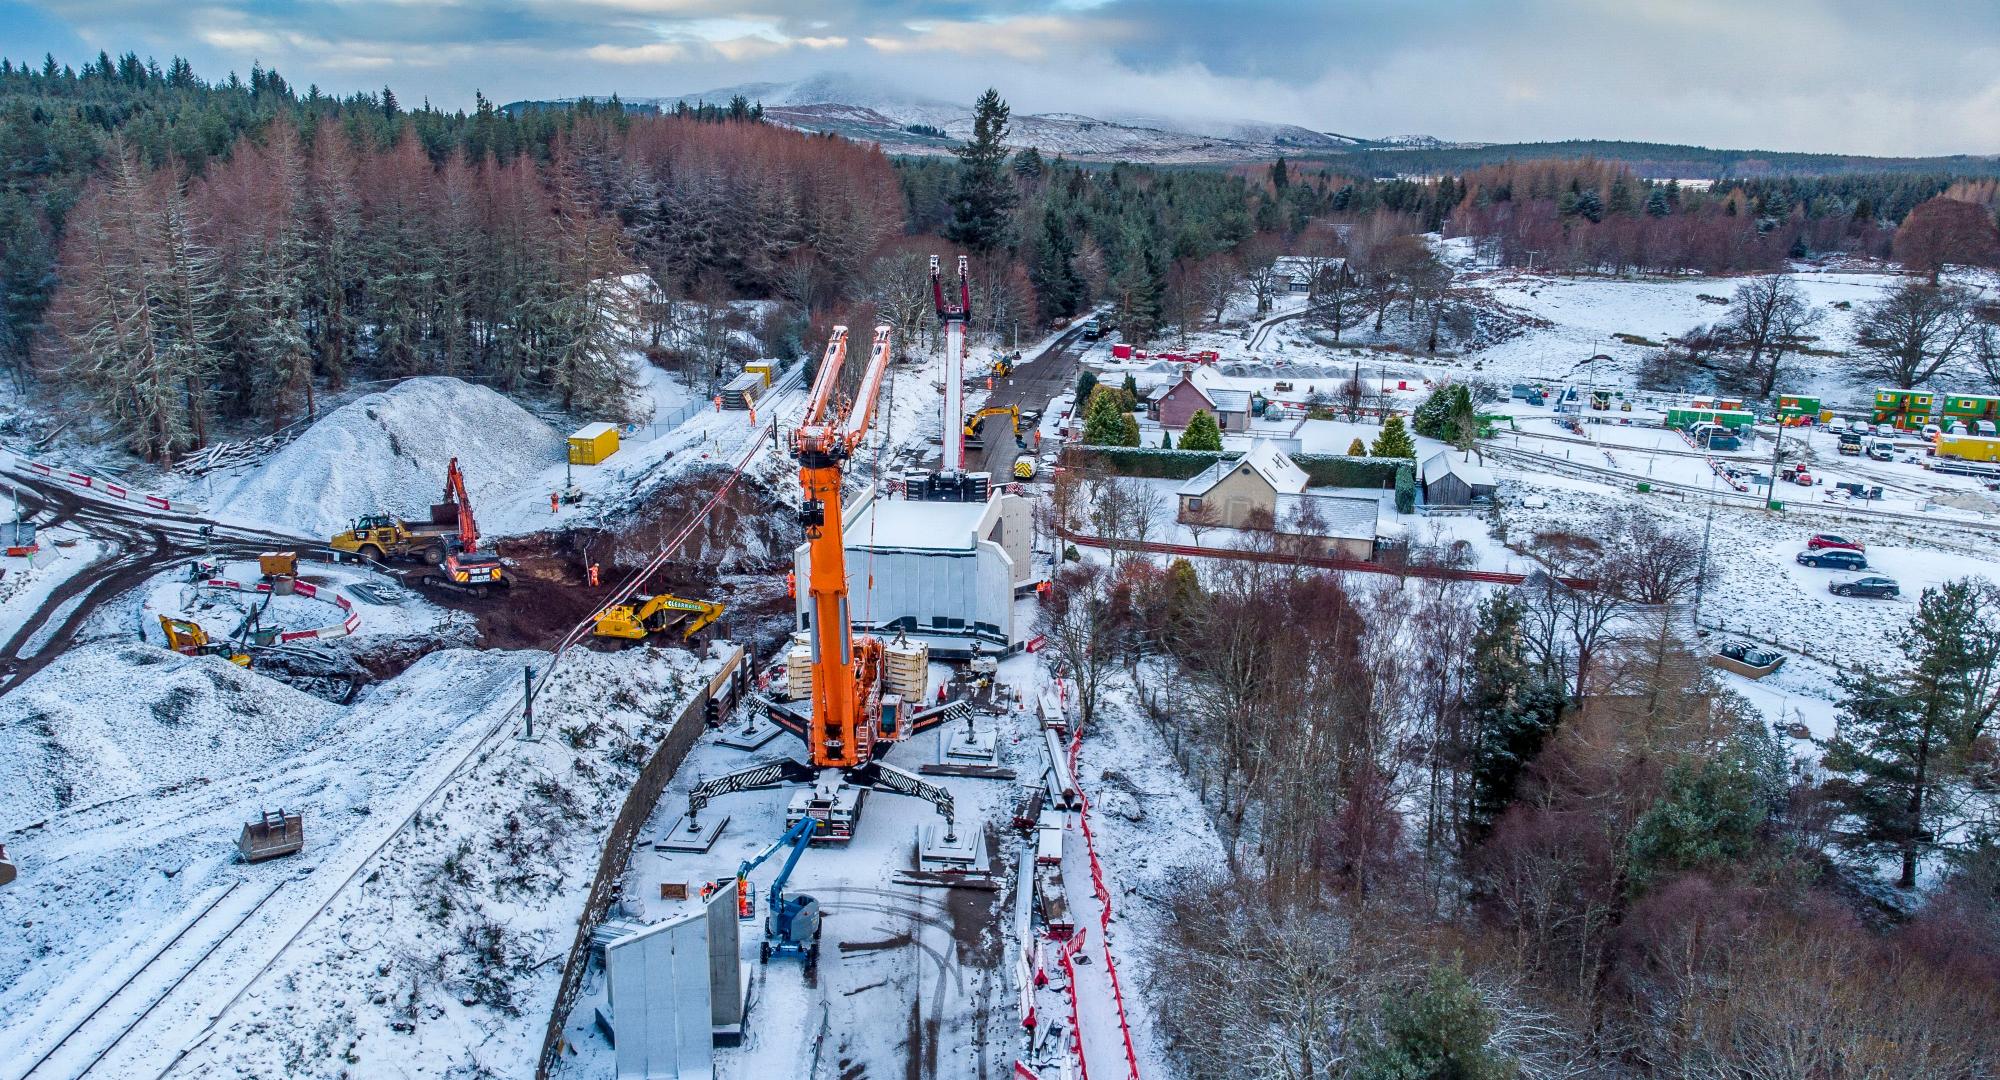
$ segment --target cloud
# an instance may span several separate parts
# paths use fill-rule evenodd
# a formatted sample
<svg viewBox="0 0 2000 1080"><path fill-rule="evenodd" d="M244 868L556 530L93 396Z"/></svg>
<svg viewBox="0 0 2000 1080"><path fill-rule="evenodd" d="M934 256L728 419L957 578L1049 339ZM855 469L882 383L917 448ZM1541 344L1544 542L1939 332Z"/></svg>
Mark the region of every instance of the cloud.
<svg viewBox="0 0 2000 1080"><path fill-rule="evenodd" d="M259 61L301 84L319 80L340 93L387 79L406 98L464 107L477 87L498 100L592 94L663 95L840 70L895 81L929 96L964 102L991 84L1020 110L1263 119L1364 136L1415 132L1494 141L1622 137L1750 148L1831 150L1893 154L2000 151L2000 4L1987 0L1929 0L1923 5L1884 5L1866 0L1638 0L806 0L596 0L199 0L193 7L140 0L0 0L0 43L18 60L50 50L75 63L82 47L186 57L215 77Z"/></svg>

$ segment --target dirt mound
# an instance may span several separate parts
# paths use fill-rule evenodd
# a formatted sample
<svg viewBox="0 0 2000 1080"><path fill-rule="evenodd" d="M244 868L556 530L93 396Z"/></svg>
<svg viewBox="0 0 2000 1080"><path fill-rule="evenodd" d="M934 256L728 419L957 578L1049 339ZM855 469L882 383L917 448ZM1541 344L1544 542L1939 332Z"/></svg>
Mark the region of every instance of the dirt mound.
<svg viewBox="0 0 2000 1080"><path fill-rule="evenodd" d="M219 514L328 537L360 515L382 511L423 520L441 496L447 461L459 458L475 506L496 504L562 460L564 438L514 402L487 388L444 376L407 380L386 391L362 397L323 417L300 437L216 496L213 509Z"/></svg>

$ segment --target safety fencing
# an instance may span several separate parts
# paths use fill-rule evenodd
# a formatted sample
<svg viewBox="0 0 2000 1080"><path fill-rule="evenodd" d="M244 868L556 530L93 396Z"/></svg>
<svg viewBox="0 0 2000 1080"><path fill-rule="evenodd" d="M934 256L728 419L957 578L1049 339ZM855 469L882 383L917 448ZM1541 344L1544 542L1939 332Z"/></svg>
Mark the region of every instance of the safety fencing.
<svg viewBox="0 0 2000 1080"><path fill-rule="evenodd" d="M591 932L603 921L614 901L639 831L650 816L662 793L704 729L704 709L711 697L736 697L747 683L748 653L739 646L724 662L722 669L679 713L651 757L646 761L619 811L606 841L565 962L548 1021L535 1075L538 1080L548 1079L564 1046L563 1029L578 996L589 964Z"/></svg>
<svg viewBox="0 0 2000 1080"><path fill-rule="evenodd" d="M192 512L195 508L185 502L177 504L164 497L148 493L133 491L124 485L103 477L37 461L9 450L28 471L111 499L149 507L154 510L185 513Z"/></svg>
<svg viewBox="0 0 2000 1080"><path fill-rule="evenodd" d="M1099 902L1103 960L1110 984L1128 1069L1128 1080L1141 1080L1135 1049L1116 965L1110 946L1110 924L1113 912L1110 893L1105 885L1101 863L1094 845L1094 838L1089 821L1090 802L1079 781L1077 787L1080 801L1079 822L1084 837L1090 869L1093 893ZM1082 736L1082 724L1080 720L1075 726L1068 752L1070 774L1076 776ZM1073 1011L1075 988L1073 972L1065 955L1064 966L1070 977ZM1081 1034L1079 1029L1079 1062L1083 1057L1081 1050Z"/></svg>
<svg viewBox="0 0 2000 1080"><path fill-rule="evenodd" d="M322 589L311 582L294 581L292 587L295 594L335 606L345 614L341 622L317 628L279 633L278 639L280 643L317 639L329 639L352 635L360 628L362 620L352 601L337 592ZM263 581L247 584L220 577L213 577L200 582L201 586L262 594L272 592L274 587L271 582ZM331 600L321 596L322 591L330 595Z"/></svg>
<svg viewBox="0 0 2000 1080"><path fill-rule="evenodd" d="M1108 539L1058 528L1058 535L1067 542L1084 546L1190 557L1216 558L1286 565L1301 565L1319 568L1409 577L1516 585L1527 581L1527 575L1509 572L1476 570L1427 564L1380 562L1294 552L1212 547L1145 541ZM1587 579L1559 577L1558 581L1573 589L1595 589L1595 583Z"/></svg>

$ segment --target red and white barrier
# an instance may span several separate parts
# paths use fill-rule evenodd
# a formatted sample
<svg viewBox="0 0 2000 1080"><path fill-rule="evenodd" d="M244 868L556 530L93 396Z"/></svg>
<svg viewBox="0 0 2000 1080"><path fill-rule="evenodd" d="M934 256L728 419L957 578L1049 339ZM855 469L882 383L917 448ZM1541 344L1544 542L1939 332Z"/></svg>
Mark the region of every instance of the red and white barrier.
<svg viewBox="0 0 2000 1080"><path fill-rule="evenodd" d="M193 509L185 504L177 507L167 498L150 494L132 492L125 486L81 472L65 468L59 469L51 465L23 458L23 463L29 471L55 479L61 479L74 486L101 494L115 500L142 504L154 510L186 512Z"/></svg>
<svg viewBox="0 0 2000 1080"><path fill-rule="evenodd" d="M358 631L362 621L351 600L340 594L322 589L310 582L294 581L294 593L335 606L345 613L345 617L338 623L310 629L280 633L278 640L282 643L315 639L329 639L352 635ZM270 582L258 582L249 585L221 577L213 577L200 584L208 587L221 588L237 591L264 593L272 591Z"/></svg>

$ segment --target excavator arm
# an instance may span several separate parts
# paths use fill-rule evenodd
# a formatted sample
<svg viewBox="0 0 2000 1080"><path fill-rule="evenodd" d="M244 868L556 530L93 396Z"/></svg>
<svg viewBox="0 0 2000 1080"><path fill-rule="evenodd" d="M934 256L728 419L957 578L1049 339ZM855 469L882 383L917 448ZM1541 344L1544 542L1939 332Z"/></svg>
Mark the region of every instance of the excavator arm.
<svg viewBox="0 0 2000 1080"><path fill-rule="evenodd" d="M477 553L479 533L459 465L455 457L449 461L444 492L444 502L457 506L458 538L461 552L467 556Z"/></svg>

